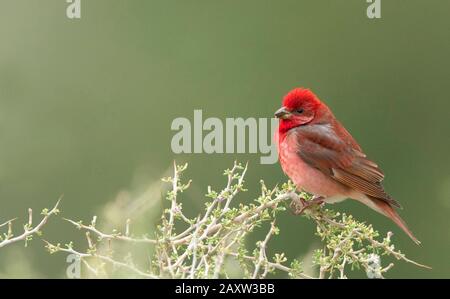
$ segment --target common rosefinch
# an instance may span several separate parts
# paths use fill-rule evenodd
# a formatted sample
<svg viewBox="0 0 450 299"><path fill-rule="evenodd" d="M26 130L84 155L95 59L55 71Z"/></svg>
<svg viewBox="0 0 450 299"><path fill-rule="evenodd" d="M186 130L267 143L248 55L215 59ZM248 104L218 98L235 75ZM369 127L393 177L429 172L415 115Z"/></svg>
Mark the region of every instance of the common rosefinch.
<svg viewBox="0 0 450 299"><path fill-rule="evenodd" d="M363 203L369 207L393 220L415 243L420 244L393 207L400 207L400 204L386 193L381 183L384 176L378 165L367 158L359 145L335 117L329 108L309 89L297 88L288 93L283 100L283 106L274 114L279 120L279 127L275 137L278 143L279 160L284 172L296 185L298 189L302 189L314 195L314 200L304 202L302 210L310 205L323 202L330 203L340 202L348 197Z"/></svg>

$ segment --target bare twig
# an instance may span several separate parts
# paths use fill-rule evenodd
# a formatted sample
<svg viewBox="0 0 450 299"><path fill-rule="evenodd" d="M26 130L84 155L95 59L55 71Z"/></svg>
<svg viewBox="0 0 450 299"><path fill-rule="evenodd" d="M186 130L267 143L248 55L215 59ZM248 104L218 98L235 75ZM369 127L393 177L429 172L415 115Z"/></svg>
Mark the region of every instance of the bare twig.
<svg viewBox="0 0 450 299"><path fill-rule="evenodd" d="M260 251L259 249L259 257L255 264L255 268L254 270L253 277L251 278L255 279L258 278L259 273L260 269L263 264L267 259L266 250L267 244L271 237L275 232L275 223L273 222L272 221L270 229L265 238L263 242L259 242ZM267 274L267 271L265 271L265 273L260 277L264 279ZM268 271L268 267L266 262L265 267Z"/></svg>
<svg viewBox="0 0 450 299"><path fill-rule="evenodd" d="M123 235L119 233L110 234L104 233L94 227L95 226L89 225L85 225L80 222L76 222L72 220L66 218L62 218L72 224L79 229L83 229L92 232L97 235L100 239L100 240L104 239L111 240L117 240L129 242L134 243L141 243L156 244L157 242L156 240L147 238L134 238L126 235L128 234Z"/></svg>
<svg viewBox="0 0 450 299"><path fill-rule="evenodd" d="M58 207L61 199L59 199L55 205L52 210L43 212L44 216L40 222L33 228L32 225L32 210L30 209L28 210L29 214L29 219L28 223L24 227L24 231L21 235L14 237L11 231L12 221L7 222L9 226L7 237L2 241L0 243L0 248L4 247L13 243L20 241L26 241L34 234L39 233L42 228L47 222L49 218L59 212Z"/></svg>
<svg viewBox="0 0 450 299"><path fill-rule="evenodd" d="M108 256L101 255L93 253L87 253L79 252L71 248L63 248L57 245L54 245L49 242L44 240L47 245L46 245L50 252L55 251L53 252L58 252L58 251L76 255L83 261L87 258L96 258L103 261L107 262L116 267L124 268L138 275L143 277L156 279L158 277L149 273L144 272L138 269L137 268L126 263L115 260ZM94 268L90 265L91 272ZM94 270L94 274L98 271Z"/></svg>

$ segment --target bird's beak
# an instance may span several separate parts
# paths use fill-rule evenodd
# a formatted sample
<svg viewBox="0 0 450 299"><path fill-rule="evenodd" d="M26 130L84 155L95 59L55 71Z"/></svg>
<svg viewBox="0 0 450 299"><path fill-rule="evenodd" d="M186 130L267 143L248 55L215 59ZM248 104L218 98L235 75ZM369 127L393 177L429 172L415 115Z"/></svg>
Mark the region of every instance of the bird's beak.
<svg viewBox="0 0 450 299"><path fill-rule="evenodd" d="M285 119L289 118L291 114L285 107L281 107L280 109L275 112L275 116L276 118Z"/></svg>

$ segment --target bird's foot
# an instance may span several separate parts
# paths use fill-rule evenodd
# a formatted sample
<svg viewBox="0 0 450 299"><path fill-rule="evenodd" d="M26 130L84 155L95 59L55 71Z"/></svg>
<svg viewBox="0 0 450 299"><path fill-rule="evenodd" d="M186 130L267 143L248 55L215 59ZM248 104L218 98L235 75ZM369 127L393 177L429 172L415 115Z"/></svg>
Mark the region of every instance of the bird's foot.
<svg viewBox="0 0 450 299"><path fill-rule="evenodd" d="M300 215L305 212L306 209L310 209L312 207L322 205L324 202L324 197L320 196L315 196L310 200L306 200L303 198L299 197L292 200L290 204L290 207L292 211L295 215Z"/></svg>

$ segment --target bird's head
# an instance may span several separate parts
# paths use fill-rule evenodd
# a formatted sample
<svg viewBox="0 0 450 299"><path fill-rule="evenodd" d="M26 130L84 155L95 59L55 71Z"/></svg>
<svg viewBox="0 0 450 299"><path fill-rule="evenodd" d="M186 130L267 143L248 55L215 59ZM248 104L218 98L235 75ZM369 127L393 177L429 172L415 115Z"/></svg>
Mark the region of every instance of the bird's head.
<svg viewBox="0 0 450 299"><path fill-rule="evenodd" d="M324 105L313 92L308 89L302 88L296 88L288 93L284 98L280 109L275 112L275 116L280 120L279 125L279 133L285 133L291 129L303 125L310 123L315 118L319 111Z"/></svg>

